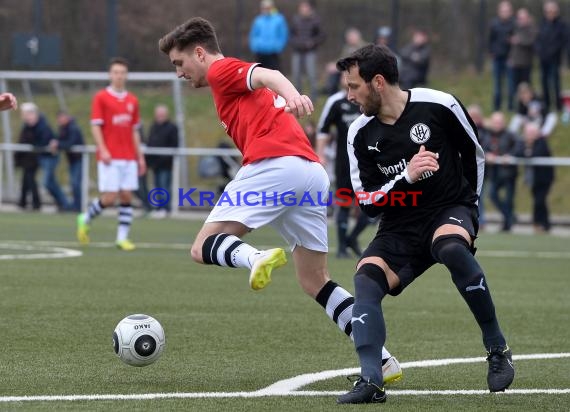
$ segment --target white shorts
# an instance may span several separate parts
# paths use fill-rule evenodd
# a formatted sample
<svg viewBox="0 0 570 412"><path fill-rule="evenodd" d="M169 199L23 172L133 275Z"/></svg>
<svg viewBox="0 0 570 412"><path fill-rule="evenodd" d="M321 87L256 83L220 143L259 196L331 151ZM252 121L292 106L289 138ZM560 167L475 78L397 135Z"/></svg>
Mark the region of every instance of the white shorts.
<svg viewBox="0 0 570 412"><path fill-rule="evenodd" d="M298 245L310 250L328 252L327 223L327 204L330 200L328 176L320 163L309 161L301 157L289 156L267 159L243 166L229 184L206 220L205 222L238 221L252 230L268 224L274 227L286 241L292 250Z"/></svg>
<svg viewBox="0 0 570 412"><path fill-rule="evenodd" d="M134 191L138 190L138 165L136 160L112 160L108 165L100 161L97 162L98 172L98 189L100 193L126 191Z"/></svg>

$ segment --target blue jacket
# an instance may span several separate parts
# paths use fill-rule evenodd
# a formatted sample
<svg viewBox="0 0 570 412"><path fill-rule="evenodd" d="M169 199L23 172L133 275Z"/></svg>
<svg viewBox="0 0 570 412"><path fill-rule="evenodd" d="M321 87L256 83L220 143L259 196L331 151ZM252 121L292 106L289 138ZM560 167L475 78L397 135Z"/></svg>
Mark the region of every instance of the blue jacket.
<svg viewBox="0 0 570 412"><path fill-rule="evenodd" d="M39 148L44 148L48 146L50 141L56 138L53 132L46 119L43 115L40 115L37 123L33 126L25 125L23 126L21 134L29 134L30 137L26 143L30 143ZM42 152L39 156L52 156L49 152Z"/></svg>
<svg viewBox="0 0 570 412"><path fill-rule="evenodd" d="M76 161L81 160L81 154L68 151L74 146L79 145L84 145L84 141L82 133L79 127L73 118L67 125L61 126L59 127L58 146L59 149L67 152L67 156L70 163Z"/></svg>
<svg viewBox="0 0 570 412"><path fill-rule="evenodd" d="M256 54L268 54L281 53L285 47L287 43L289 33L287 23L284 17L281 13L275 11L269 14L260 14L254 19L249 36L249 43L251 51Z"/></svg>

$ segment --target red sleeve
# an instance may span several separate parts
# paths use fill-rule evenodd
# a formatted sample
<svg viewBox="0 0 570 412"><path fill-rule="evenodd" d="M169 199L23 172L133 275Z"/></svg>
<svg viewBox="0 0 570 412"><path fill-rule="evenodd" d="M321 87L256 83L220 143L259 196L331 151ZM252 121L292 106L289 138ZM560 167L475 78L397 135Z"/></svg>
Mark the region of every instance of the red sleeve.
<svg viewBox="0 0 570 412"><path fill-rule="evenodd" d="M103 106L101 93L97 93L93 99L92 105L91 120L91 124L96 125L102 125L104 122Z"/></svg>
<svg viewBox="0 0 570 412"><path fill-rule="evenodd" d="M133 128L137 128L140 124L140 117L139 104L138 100L135 96L133 99L134 111L133 110L132 124Z"/></svg>
<svg viewBox="0 0 570 412"><path fill-rule="evenodd" d="M207 75L208 82L211 88L221 95L231 95L247 93L253 91L251 81L251 77L253 70L258 64L245 62L237 59L227 58L215 62L210 69Z"/></svg>

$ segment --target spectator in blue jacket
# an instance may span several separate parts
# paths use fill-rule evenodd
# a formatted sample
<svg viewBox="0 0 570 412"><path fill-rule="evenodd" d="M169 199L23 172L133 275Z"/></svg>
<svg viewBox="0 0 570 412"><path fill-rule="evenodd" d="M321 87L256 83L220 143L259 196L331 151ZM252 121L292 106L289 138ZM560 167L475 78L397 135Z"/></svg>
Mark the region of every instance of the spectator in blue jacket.
<svg viewBox="0 0 570 412"><path fill-rule="evenodd" d="M539 58L541 71L542 95L546 111L549 111L551 102L555 106L558 111L562 110L560 70L563 50L566 50L568 40L567 25L561 20L559 7L556 1L546 1L543 7L544 17L540 26L536 42L536 51Z"/></svg>
<svg viewBox="0 0 570 412"><path fill-rule="evenodd" d="M280 55L287 44L288 36L288 28L286 20L282 14L278 12L272 0L262 0L260 5L261 9L261 13L254 20L249 35L249 43L251 51L255 54L256 61L260 63L264 67L276 70L280 70Z"/></svg>
<svg viewBox="0 0 570 412"><path fill-rule="evenodd" d="M70 207L73 211L78 212L82 210L81 197L82 169L82 154L70 151L75 146L80 146L84 145L84 140L83 135L79 127L73 118L67 113L62 111L58 113L57 120L59 126L58 143L58 149L66 152L68 161L70 184L73 197L73 202Z"/></svg>
<svg viewBox="0 0 570 412"><path fill-rule="evenodd" d="M512 5L510 1L501 1L498 6L497 11L497 16L491 21L488 43L488 50L492 59L493 67L493 107L495 111L501 110L503 87L503 78L507 76L507 85L511 82L509 78L510 73L507 69L507 60L510 49L510 39L514 32L515 22ZM512 105L509 110L513 109Z"/></svg>
<svg viewBox="0 0 570 412"><path fill-rule="evenodd" d="M40 114L37 106L33 103L25 103L21 105L22 117L24 124L24 128L29 128L35 139L34 145L42 150L39 156L39 164L43 174L43 184L53 198L59 211L65 211L69 209L69 204L57 180L55 173L59 160L58 146L56 137L43 115Z"/></svg>

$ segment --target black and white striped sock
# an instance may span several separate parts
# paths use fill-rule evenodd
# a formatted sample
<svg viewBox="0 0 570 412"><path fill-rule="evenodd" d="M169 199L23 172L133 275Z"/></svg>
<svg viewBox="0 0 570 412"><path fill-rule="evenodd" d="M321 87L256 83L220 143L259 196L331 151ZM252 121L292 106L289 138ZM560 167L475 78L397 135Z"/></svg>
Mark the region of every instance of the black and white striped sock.
<svg viewBox="0 0 570 412"><path fill-rule="evenodd" d="M121 204L119 208L118 220L117 239L119 242L127 239L133 218L133 207L129 204Z"/></svg>
<svg viewBox="0 0 570 412"><path fill-rule="evenodd" d="M104 208L99 198L97 198L92 201L89 205L87 211L85 215L85 223L89 223L92 219L96 217L101 213Z"/></svg>
<svg viewBox="0 0 570 412"><path fill-rule="evenodd" d="M354 303L354 298L351 294L336 283L332 281L328 281L323 287L316 297L316 301L324 308L327 314L350 339L353 340L352 329L352 314ZM384 346L382 349L382 359L386 360L391 357L390 353Z"/></svg>
<svg viewBox="0 0 570 412"><path fill-rule="evenodd" d="M202 259L205 264L212 264L229 267L242 267L251 269L252 265L251 258L254 254L260 253L257 249L244 242L236 236L224 233L220 233L209 236L204 242L202 249Z"/></svg>
<svg viewBox="0 0 570 412"><path fill-rule="evenodd" d="M353 305L354 305L354 298L351 294L336 283L332 281L328 281L319 292L315 299L325 310L327 314L338 326L344 333L352 339L352 326L351 322Z"/></svg>

